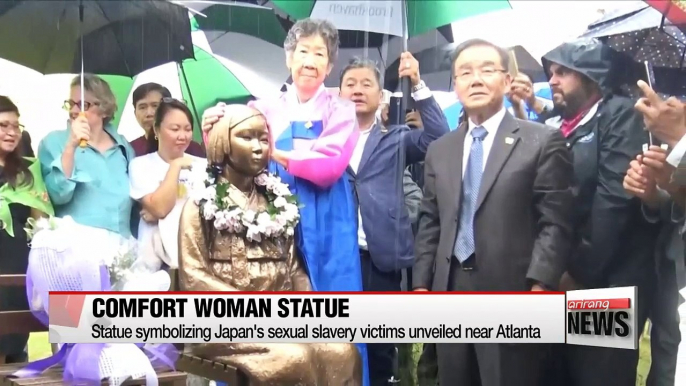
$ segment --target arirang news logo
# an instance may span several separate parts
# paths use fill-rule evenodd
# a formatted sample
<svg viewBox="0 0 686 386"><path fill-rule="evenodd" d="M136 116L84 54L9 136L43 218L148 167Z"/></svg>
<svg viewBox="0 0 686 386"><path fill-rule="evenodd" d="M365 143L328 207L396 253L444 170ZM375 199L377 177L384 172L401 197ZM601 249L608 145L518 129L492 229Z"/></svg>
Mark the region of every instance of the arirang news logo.
<svg viewBox="0 0 686 386"><path fill-rule="evenodd" d="M618 287L614 288L573 291L567 292L567 299L566 310L567 314L566 327L567 343L581 345L631 349L637 349L638 341L637 321L635 317L636 304L636 287Z"/></svg>

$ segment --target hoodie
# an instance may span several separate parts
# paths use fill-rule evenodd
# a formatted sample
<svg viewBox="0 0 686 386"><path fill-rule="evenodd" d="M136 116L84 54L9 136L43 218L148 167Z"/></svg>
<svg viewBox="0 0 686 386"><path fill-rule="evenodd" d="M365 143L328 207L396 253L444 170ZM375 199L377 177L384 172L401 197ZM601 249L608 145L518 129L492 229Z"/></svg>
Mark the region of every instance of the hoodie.
<svg viewBox="0 0 686 386"><path fill-rule="evenodd" d="M634 110L634 102L613 92L619 83L614 71L618 62L612 50L594 38L562 44L541 58L546 72L550 78L550 64L556 63L582 74L598 84L602 92L602 99L592 106L567 138L567 146L574 154L575 196L573 223L575 227L575 242L567 264L569 274L585 288L599 288L615 286L649 286L649 274L653 272L652 257L658 228L646 221L642 214L640 200L627 194L623 188L623 179L631 161L642 152L643 145L648 143L648 136L643 126L642 116ZM546 124L560 128L562 121L559 116L547 119Z"/></svg>

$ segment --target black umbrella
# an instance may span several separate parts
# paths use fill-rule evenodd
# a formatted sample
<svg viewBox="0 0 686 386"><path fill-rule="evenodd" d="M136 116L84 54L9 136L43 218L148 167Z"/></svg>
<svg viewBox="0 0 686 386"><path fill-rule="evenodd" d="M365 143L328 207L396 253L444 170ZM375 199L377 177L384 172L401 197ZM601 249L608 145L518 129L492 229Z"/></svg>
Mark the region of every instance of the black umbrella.
<svg viewBox="0 0 686 386"><path fill-rule="evenodd" d="M5 0L0 3L0 57L33 69L44 74L86 72L133 77L141 72L165 63L193 58L193 49L188 11L185 7L163 0L112 1L73 0L66 1Z"/></svg>
<svg viewBox="0 0 686 386"><path fill-rule="evenodd" d="M419 62L420 70L422 78L430 89L438 91L449 91L452 83L451 71L452 61L452 54L459 43L452 43L426 49L413 55ZM516 60L517 67L518 71L524 73L530 77L533 83L542 82L547 82L547 78L541 64L535 59L531 55L528 51L521 46L515 46L508 49ZM391 90L395 90L399 87L398 70L400 64L398 59L388 67L386 71L384 84L387 89Z"/></svg>
<svg viewBox="0 0 686 386"><path fill-rule="evenodd" d="M580 37L585 38L596 38L616 50L629 56L639 63L646 61L651 63L656 67L683 68L686 63L686 36L682 30L686 27L682 25L674 25L657 10L642 2L638 2L631 6L609 14L589 26L588 30Z"/></svg>

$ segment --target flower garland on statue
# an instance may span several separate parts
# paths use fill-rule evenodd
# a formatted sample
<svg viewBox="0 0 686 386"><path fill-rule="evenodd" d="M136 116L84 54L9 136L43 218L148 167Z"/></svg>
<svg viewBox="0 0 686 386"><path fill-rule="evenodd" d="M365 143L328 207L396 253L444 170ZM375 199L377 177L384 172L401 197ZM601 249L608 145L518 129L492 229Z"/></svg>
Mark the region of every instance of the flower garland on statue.
<svg viewBox="0 0 686 386"><path fill-rule="evenodd" d="M240 233L245 232L247 239L258 243L264 238L275 238L284 235L293 236L295 227L300 219L299 208L297 197L291 193L288 184L282 182L279 177L263 171L253 179L257 188L267 199L267 209L262 211L245 210L234 204L228 196L230 182L218 182L218 171L216 166L210 166L207 170L206 178L200 186L196 184L194 188L193 201L199 206L202 216L208 221L213 221L214 227L218 230L233 233Z"/></svg>

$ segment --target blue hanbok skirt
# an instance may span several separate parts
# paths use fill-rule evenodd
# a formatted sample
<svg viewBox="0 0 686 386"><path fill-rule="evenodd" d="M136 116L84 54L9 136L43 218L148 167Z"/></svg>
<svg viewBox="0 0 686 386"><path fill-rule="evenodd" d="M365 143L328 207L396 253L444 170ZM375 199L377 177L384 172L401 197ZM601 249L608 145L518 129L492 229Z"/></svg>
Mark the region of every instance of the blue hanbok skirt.
<svg viewBox="0 0 686 386"><path fill-rule="evenodd" d="M300 220L295 233L295 244L298 252L302 258L314 291L342 292L363 291L359 250L356 206L349 182L344 174L338 181L328 188L321 188L309 181L291 175L282 166L272 162L270 166L270 172L279 175L297 197L299 203L303 206L300 211ZM279 150L289 151L293 150L293 138L310 139L321 132L322 121L312 122L292 122L276 141L275 146ZM364 379L363 386L369 386L366 344L357 344L363 359Z"/></svg>

